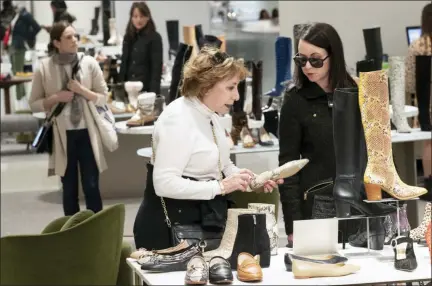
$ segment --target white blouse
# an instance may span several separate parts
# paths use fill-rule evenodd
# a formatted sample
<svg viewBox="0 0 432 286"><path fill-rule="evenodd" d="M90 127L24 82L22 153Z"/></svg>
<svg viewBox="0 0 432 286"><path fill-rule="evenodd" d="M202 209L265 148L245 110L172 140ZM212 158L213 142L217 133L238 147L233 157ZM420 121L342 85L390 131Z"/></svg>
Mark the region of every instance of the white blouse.
<svg viewBox="0 0 432 286"><path fill-rule="evenodd" d="M221 180L218 163L219 159L219 150L222 171L226 177L234 173L239 172L239 168L234 165L230 159L230 152L224 129L219 122L219 116L202 103L199 99L181 97L168 105L156 121L153 136L153 145L155 152L155 157L153 177L155 192L159 196L175 199L204 200L209 200L221 193L219 182ZM212 131L211 120L213 124L218 146L216 145ZM182 176L193 178L199 180L196 181L184 178Z"/></svg>

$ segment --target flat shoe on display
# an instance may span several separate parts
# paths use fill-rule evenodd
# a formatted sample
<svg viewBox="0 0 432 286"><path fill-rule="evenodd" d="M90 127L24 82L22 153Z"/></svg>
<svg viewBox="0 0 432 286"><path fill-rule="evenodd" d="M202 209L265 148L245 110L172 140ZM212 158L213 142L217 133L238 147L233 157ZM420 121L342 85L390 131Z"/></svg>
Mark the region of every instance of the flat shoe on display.
<svg viewBox="0 0 432 286"><path fill-rule="evenodd" d="M263 128L265 127L261 127L259 130L259 134L258 136L259 140L258 143L263 146L273 146L274 144L274 143L267 131Z"/></svg>
<svg viewBox="0 0 432 286"><path fill-rule="evenodd" d="M284 261L287 271L290 272L292 271L292 260L290 259L293 259L310 262L321 264L335 264L344 265L346 261L348 261L349 260L345 257L334 255L316 255L300 256L292 254L286 253L284 256Z"/></svg>
<svg viewBox="0 0 432 286"><path fill-rule="evenodd" d="M232 283L233 279L233 275L230 263L225 259L224 258L219 256L215 256L210 260L209 265L209 282L212 284L228 284Z"/></svg>
<svg viewBox="0 0 432 286"><path fill-rule="evenodd" d="M292 272L295 279L304 279L318 277L336 277L348 275L352 274L356 272L360 269L360 266L355 265L351 264L328 264L316 263L308 261L292 259Z"/></svg>
<svg viewBox="0 0 432 286"><path fill-rule="evenodd" d="M243 147L246 148L251 148L255 146L256 144L247 126L244 126L242 129L240 137L242 138Z"/></svg>
<svg viewBox="0 0 432 286"><path fill-rule="evenodd" d="M239 281L246 282L250 282L261 281L263 277L263 274L262 269L259 263L252 255L248 253L243 252L238 255L237 262L237 277Z"/></svg>
<svg viewBox="0 0 432 286"><path fill-rule="evenodd" d="M392 148L390 119L389 110L388 79L386 71L382 70L372 72L360 73L359 90L359 103L362 121L366 142L368 158L367 165L364 176L364 181L368 200L377 201L382 199L382 190L386 192L391 196L399 200L407 200L416 198L428 192L425 188L406 185L400 178L396 170L393 159Z"/></svg>
<svg viewBox="0 0 432 286"><path fill-rule="evenodd" d="M184 239L182 242L177 245L173 247L168 248L159 250L148 250L144 248L141 248L131 253L130 257L135 259L139 259L145 256L151 256L155 254L168 254L185 248L189 246L188 242Z"/></svg>
<svg viewBox="0 0 432 286"><path fill-rule="evenodd" d="M194 244L186 248L174 253L170 254L158 254L152 257L146 262L141 265L141 269L153 272L162 272L187 271L187 265L190 259L196 255L201 255L200 249L198 245Z"/></svg>
<svg viewBox="0 0 432 286"><path fill-rule="evenodd" d="M299 159L301 160L296 160L288 162L281 166L271 171L267 171L260 174L254 178L251 182L249 186L248 191L252 191L252 189L257 189L263 186L266 181L271 180L275 180L282 179L293 176L305 166L309 161L308 159Z"/></svg>
<svg viewBox="0 0 432 286"><path fill-rule="evenodd" d="M190 259L187 265L187 268L185 276L185 284L188 285L203 285L207 284L209 274L209 270L207 264L201 255L196 255Z"/></svg>
<svg viewBox="0 0 432 286"><path fill-rule="evenodd" d="M393 240L391 244L393 248L395 257L394 261L394 265L395 269L403 271L414 271L417 267L417 263L416 258L413 247L413 241L410 237L399 236Z"/></svg>

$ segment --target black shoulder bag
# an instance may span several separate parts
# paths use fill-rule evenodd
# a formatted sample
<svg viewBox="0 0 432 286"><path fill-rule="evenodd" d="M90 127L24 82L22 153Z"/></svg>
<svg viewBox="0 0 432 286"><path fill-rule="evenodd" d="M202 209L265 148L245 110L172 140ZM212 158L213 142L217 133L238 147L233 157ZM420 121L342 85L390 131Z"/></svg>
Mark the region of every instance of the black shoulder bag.
<svg viewBox="0 0 432 286"><path fill-rule="evenodd" d="M54 118L58 116L62 111L66 104L61 102L61 103L57 104L52 113L45 119L43 124L39 129L32 143L32 148L36 150L36 153L47 153L52 154L54 136L53 138L53 122ZM80 62L83 57L81 57L79 61L73 66L72 71L72 78L79 71Z"/></svg>
<svg viewBox="0 0 432 286"><path fill-rule="evenodd" d="M176 223L172 224L169 218L164 198L160 197L161 202L163 210L165 217L165 221L167 225L170 230L170 237L172 246L178 245L181 241L185 240L190 244L188 245L197 244L202 250L202 252L206 251L210 251L218 248L221 242L223 235L224 231L224 227L219 228L213 227L203 227L203 223L199 224L193 224L183 225ZM220 176L221 180L223 177L221 163L220 158L220 151L218 164ZM211 123L212 131L215 143L218 147L217 139L212 121ZM155 152L152 139L152 152L153 162L155 162ZM201 206L201 209L206 208L203 206Z"/></svg>

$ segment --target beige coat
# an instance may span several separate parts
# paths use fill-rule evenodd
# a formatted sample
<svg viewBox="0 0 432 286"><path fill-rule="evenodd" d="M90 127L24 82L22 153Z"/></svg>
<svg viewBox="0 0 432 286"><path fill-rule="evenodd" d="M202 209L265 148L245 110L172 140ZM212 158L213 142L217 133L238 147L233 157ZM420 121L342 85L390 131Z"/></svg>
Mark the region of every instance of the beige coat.
<svg viewBox="0 0 432 286"><path fill-rule="evenodd" d="M30 109L34 112L51 112L44 110L43 103L44 99L54 94L62 89L60 66L54 63L51 56L40 61L39 68L34 72L32 86L31 96L29 100ZM64 116L59 116L54 120L53 127L53 132L54 136L53 149L49 162L48 176L58 175L59 176L64 176L67 164L67 153L66 120ZM94 105L102 105L106 103L107 87L106 83L103 77L103 73L97 61L92 57L85 55L81 61L80 77L81 76L81 84L96 93L100 94L100 96ZM96 124L88 105L87 101L83 99L86 104L83 104L83 117L87 126L93 151L99 172L106 170L107 166L104 155L102 141Z"/></svg>

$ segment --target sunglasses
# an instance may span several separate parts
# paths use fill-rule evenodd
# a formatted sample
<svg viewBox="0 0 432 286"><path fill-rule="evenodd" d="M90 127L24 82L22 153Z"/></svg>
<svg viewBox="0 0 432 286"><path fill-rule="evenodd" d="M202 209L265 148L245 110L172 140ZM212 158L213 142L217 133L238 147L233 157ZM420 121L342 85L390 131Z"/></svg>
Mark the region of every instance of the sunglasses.
<svg viewBox="0 0 432 286"><path fill-rule="evenodd" d="M300 56L302 55L297 54L293 59L296 65L301 67L305 67L308 61L312 67L315 68L319 68L323 67L324 63L324 62L329 56L328 54L324 59L314 58L309 58L305 56Z"/></svg>

